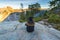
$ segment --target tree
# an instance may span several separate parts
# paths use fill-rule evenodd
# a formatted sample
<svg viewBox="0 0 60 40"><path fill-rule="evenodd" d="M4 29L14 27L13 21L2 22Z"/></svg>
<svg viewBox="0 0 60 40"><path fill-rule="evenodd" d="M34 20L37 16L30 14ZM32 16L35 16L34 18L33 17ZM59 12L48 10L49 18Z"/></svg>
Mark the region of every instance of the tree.
<svg viewBox="0 0 60 40"><path fill-rule="evenodd" d="M20 15L20 19L18 20L25 20L25 15L23 9L23 4L21 2L20 6L21 4L21 9L22 11Z"/></svg>
<svg viewBox="0 0 60 40"><path fill-rule="evenodd" d="M53 13L58 13L56 14L60 15L60 0L53 0L49 2L50 4L51 10L49 10ZM58 10L58 11L57 12L57 10Z"/></svg>
<svg viewBox="0 0 60 40"><path fill-rule="evenodd" d="M30 5L29 6L28 8L31 9L37 9L41 8L40 4L38 3Z"/></svg>
<svg viewBox="0 0 60 40"><path fill-rule="evenodd" d="M21 8L23 8L23 4L21 2Z"/></svg>
<svg viewBox="0 0 60 40"><path fill-rule="evenodd" d="M60 0L53 0L48 3L50 3L50 7L54 8L55 7L60 7Z"/></svg>
<svg viewBox="0 0 60 40"><path fill-rule="evenodd" d="M39 3L34 3L36 4L29 5L29 7L28 7L30 10L30 14L28 15L33 16L35 15L33 14L40 12L39 8L40 9L41 8Z"/></svg>

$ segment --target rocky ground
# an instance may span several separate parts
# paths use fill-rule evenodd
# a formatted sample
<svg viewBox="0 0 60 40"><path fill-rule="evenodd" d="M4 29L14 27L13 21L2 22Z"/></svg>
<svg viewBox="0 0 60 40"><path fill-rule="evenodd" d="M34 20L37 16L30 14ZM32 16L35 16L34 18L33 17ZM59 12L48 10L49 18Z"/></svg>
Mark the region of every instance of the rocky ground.
<svg viewBox="0 0 60 40"><path fill-rule="evenodd" d="M26 30L25 21L24 23L20 23L17 21L12 21L14 22L10 21L12 22L6 22L0 23L0 40L60 40L60 31L53 29L55 28L49 27L47 26L42 24L43 21L40 21L38 24L36 21L35 26L35 31L31 33L28 33Z"/></svg>
<svg viewBox="0 0 60 40"><path fill-rule="evenodd" d="M50 28L51 27L55 29L60 31L60 23L58 24L54 23L50 23L49 24L48 19L42 19L44 20L37 22L44 25Z"/></svg>

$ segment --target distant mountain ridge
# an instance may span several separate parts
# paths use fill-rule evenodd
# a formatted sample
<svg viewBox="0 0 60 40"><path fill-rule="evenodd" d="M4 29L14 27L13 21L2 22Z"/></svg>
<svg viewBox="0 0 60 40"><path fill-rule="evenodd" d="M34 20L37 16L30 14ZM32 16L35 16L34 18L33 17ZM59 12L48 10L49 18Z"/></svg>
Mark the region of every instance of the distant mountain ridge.
<svg viewBox="0 0 60 40"><path fill-rule="evenodd" d="M8 6L4 8L0 8L0 12L2 12L6 10L10 11L11 12L22 12L21 9L13 9L12 7Z"/></svg>
<svg viewBox="0 0 60 40"><path fill-rule="evenodd" d="M7 18L11 13L18 12L24 12L28 10L31 10L29 9L22 9L24 10L20 9L13 9L12 7L8 6L4 8L0 8L0 22L1 22ZM45 9L40 9L39 7L39 10L47 10Z"/></svg>
<svg viewBox="0 0 60 40"><path fill-rule="evenodd" d="M7 7L1 8L0 7L0 12L1 12L8 9L8 10L16 12L22 12L22 10L20 9L13 9L12 7L8 6ZM49 8L39 8L39 10L47 10ZM29 10L27 7L26 9L22 9L25 11L25 10Z"/></svg>

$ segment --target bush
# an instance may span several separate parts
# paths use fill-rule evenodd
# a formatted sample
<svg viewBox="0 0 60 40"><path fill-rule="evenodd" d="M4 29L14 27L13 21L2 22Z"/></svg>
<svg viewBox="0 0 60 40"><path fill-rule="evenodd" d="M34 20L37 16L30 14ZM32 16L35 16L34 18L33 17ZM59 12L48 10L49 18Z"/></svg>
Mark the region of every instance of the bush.
<svg viewBox="0 0 60 40"><path fill-rule="evenodd" d="M43 16L45 20L46 19L49 18L50 14L49 11L46 11Z"/></svg>
<svg viewBox="0 0 60 40"><path fill-rule="evenodd" d="M42 21L42 17L35 17L34 20L36 22L40 21L41 19Z"/></svg>
<svg viewBox="0 0 60 40"><path fill-rule="evenodd" d="M48 17L48 22L53 23L60 23L60 16L55 14L50 14L49 19Z"/></svg>
<svg viewBox="0 0 60 40"><path fill-rule="evenodd" d="M54 27L55 29L60 30L60 25L56 25L56 27Z"/></svg>
<svg viewBox="0 0 60 40"><path fill-rule="evenodd" d="M19 20L19 22L25 22L27 20Z"/></svg>
<svg viewBox="0 0 60 40"><path fill-rule="evenodd" d="M35 17L34 20L36 22L40 21L41 19L42 21L42 17ZM19 22L26 22L28 20L19 20Z"/></svg>

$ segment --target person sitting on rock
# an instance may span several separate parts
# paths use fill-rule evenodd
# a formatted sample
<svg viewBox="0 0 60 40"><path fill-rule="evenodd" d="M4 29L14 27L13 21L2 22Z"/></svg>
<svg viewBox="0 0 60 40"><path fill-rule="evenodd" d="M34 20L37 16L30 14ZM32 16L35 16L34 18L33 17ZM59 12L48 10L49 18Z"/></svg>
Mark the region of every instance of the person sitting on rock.
<svg viewBox="0 0 60 40"><path fill-rule="evenodd" d="M24 25L28 26L26 28L27 32L33 32L34 30L34 24L35 24L33 20L33 17L29 17L27 23Z"/></svg>

